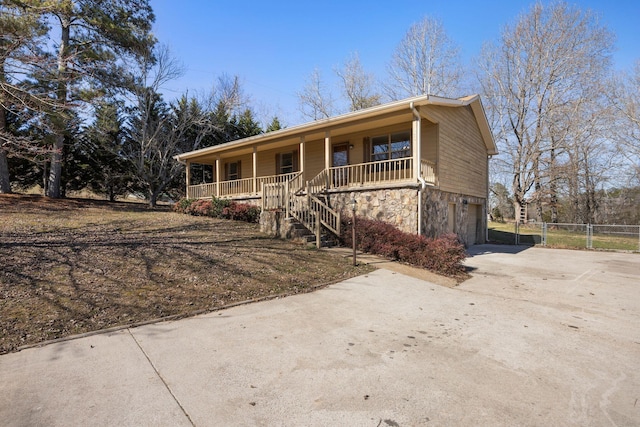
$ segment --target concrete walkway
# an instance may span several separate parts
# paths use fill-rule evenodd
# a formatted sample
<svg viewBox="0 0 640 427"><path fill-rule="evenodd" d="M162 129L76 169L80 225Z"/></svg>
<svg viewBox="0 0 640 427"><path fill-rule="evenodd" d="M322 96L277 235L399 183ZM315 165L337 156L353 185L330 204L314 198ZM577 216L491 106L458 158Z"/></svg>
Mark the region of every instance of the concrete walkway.
<svg viewBox="0 0 640 427"><path fill-rule="evenodd" d="M301 425L388 426L446 425L503 426L526 425L625 426L640 424L640 255L487 246L475 247L467 262L475 277L453 289L384 269L310 293L233 308L196 317L83 338L0 356L0 424L10 426L69 426L102 425L125 426Z"/></svg>

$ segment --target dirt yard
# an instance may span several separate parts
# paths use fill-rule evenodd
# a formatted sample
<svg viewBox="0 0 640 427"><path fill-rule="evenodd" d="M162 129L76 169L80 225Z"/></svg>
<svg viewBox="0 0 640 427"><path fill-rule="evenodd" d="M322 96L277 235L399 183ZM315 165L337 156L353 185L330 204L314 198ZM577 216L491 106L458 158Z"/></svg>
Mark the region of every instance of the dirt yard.
<svg viewBox="0 0 640 427"><path fill-rule="evenodd" d="M0 195L0 354L13 351L25 345L115 326L128 325L168 316L184 316L247 300L306 292L318 286L362 274L373 269L367 266L352 267L348 259L287 241L271 239L259 232L258 225L190 216L170 212L167 208L152 210L141 204L105 202L79 199L53 200L36 196Z"/></svg>

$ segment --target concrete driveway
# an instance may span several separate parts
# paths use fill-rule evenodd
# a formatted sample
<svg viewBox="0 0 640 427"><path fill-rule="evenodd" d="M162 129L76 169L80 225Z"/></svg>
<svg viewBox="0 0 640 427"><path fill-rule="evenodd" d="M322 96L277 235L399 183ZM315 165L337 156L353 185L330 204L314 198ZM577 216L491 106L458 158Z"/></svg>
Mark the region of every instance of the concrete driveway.
<svg viewBox="0 0 640 427"><path fill-rule="evenodd" d="M501 426L528 425L623 426L640 425L640 255L482 245L474 247L466 264L474 269L474 277L453 290L384 269L307 294L232 308L196 317L92 336L0 356L0 424L12 426L125 425L184 426L234 425L387 426L448 425Z"/></svg>

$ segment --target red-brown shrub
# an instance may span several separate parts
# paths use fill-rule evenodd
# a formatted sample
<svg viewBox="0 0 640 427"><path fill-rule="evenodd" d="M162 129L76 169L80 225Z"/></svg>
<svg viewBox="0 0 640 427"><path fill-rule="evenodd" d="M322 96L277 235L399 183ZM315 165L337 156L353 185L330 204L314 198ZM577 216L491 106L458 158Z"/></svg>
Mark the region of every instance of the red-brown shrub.
<svg viewBox="0 0 640 427"><path fill-rule="evenodd" d="M207 216L217 218L234 220L255 223L259 222L261 208L244 203L239 203L226 199L219 199L215 197L211 199L183 199L179 201L174 205L173 210L179 212L196 216Z"/></svg>
<svg viewBox="0 0 640 427"><path fill-rule="evenodd" d="M357 247L364 252L380 255L385 257L428 269L441 274L450 275L455 275L465 271L462 262L466 256L464 247L455 234L449 234L433 238L402 232L392 225L381 221L357 217L356 226L356 233ZM351 218L344 214L341 239L345 246L352 246L352 237Z"/></svg>
<svg viewBox="0 0 640 427"><path fill-rule="evenodd" d="M212 208L212 203L210 199L199 199L188 205L190 206L186 209L186 213L197 216L211 216Z"/></svg>
<svg viewBox="0 0 640 427"><path fill-rule="evenodd" d="M197 200L198 199L194 199L182 198L177 202L173 205L172 209L174 212L183 213L187 213L187 210L191 204Z"/></svg>

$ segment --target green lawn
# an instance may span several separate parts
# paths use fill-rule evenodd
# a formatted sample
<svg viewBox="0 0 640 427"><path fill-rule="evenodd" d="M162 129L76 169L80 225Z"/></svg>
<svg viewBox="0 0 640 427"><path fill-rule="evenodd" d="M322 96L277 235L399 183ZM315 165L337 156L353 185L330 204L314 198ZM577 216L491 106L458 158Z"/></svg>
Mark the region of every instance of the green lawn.
<svg viewBox="0 0 640 427"><path fill-rule="evenodd" d="M569 230L560 226L556 227L548 223L546 246L561 248L574 248L581 249L587 247L586 226L576 226L573 230ZM615 250L638 251L640 250L639 238L637 234L609 233L601 233L596 229L592 237L592 245L593 249ZM489 240L496 243L511 244L515 244L515 223L509 223L489 222ZM520 244L538 245L542 245L542 227L539 225L525 225L519 227L520 239Z"/></svg>

